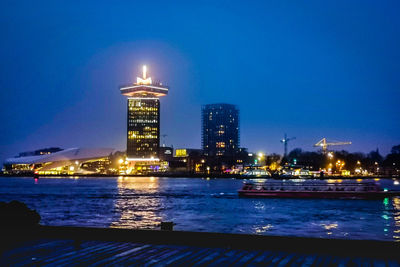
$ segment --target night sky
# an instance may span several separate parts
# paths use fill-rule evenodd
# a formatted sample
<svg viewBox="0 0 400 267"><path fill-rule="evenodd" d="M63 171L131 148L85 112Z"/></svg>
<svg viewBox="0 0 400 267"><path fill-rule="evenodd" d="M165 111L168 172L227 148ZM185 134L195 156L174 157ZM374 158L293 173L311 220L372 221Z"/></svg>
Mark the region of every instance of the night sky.
<svg viewBox="0 0 400 267"><path fill-rule="evenodd" d="M311 151L317 150L312 145L324 137L331 140L352 141L353 145L334 147L351 151L369 152L378 148L383 156L390 152L391 147L400 143L400 1L321 1L199 1L195 4L190 1L93 1L70 4L70 1L2 1L0 5L0 77L1 111L0 162L21 152L52 146L65 147L111 147L124 151L126 144L126 98L120 94L118 86L134 82L145 63L150 76L170 86L169 95L161 99L161 134L166 134L166 144L179 148L201 148L201 105L221 102L239 105L241 145L254 152L283 153L283 146L279 141L285 133L297 138L289 143L289 150L297 147Z"/></svg>

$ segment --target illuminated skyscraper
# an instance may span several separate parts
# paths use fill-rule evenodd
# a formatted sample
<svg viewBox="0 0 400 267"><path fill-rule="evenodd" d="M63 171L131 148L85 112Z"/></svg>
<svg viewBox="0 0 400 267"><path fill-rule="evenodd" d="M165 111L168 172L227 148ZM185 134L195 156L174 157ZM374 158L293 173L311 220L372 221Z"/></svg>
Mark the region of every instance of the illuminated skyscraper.
<svg viewBox="0 0 400 267"><path fill-rule="evenodd" d="M120 87L121 94L128 97L127 114L127 161L154 161L158 160L158 156L160 136L160 102L159 97L165 96L168 92L168 87L164 86L159 82L153 82L151 78L147 76L147 70L146 66L143 66L143 78L137 77L136 83Z"/></svg>
<svg viewBox="0 0 400 267"><path fill-rule="evenodd" d="M227 104L209 104L202 107L202 147L205 155L212 156L231 156L235 154L239 147L239 111L235 105Z"/></svg>

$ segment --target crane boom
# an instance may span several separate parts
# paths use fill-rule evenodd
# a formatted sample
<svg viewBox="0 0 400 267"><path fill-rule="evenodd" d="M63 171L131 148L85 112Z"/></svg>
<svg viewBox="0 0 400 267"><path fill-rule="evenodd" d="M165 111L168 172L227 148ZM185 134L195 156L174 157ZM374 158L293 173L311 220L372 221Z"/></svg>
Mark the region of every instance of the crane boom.
<svg viewBox="0 0 400 267"><path fill-rule="evenodd" d="M348 145L352 143L353 142L348 141L344 142L327 142L326 138L324 138L315 144L314 143L314 147L322 147L322 150L324 154L327 152L327 148L328 146L339 145Z"/></svg>
<svg viewBox="0 0 400 267"><path fill-rule="evenodd" d="M328 142L330 143L326 143L326 145L344 145L351 144L351 142Z"/></svg>

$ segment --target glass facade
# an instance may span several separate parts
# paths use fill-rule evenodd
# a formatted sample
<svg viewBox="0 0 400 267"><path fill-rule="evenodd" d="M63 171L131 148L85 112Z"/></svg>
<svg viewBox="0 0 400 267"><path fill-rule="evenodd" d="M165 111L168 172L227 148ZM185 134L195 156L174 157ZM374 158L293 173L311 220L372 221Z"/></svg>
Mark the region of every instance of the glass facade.
<svg viewBox="0 0 400 267"><path fill-rule="evenodd" d="M160 125L160 102L158 98L137 98L133 99L128 99L127 130L127 158L158 158L159 143L160 131L159 133Z"/></svg>
<svg viewBox="0 0 400 267"><path fill-rule="evenodd" d="M202 147L205 155L212 156L229 156L235 154L239 147L239 110L235 105L227 104L210 104L202 107Z"/></svg>

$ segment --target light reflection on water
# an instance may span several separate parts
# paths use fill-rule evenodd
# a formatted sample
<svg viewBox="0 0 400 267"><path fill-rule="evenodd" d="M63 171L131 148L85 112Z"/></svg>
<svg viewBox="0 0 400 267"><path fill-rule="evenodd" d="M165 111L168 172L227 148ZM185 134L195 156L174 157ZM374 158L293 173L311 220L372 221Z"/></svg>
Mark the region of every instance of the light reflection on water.
<svg viewBox="0 0 400 267"><path fill-rule="evenodd" d="M394 226L393 235L393 239L397 241L400 241L400 198L398 197L394 198L393 199L393 205L394 209L393 212Z"/></svg>
<svg viewBox="0 0 400 267"><path fill-rule="evenodd" d="M136 177L71 178L41 178L37 180L19 177L17 178L0 178L0 201L20 200L37 210L42 218L41 223L47 225L69 225L99 227L142 228L159 229L160 221L173 221L175 230L295 236L358 239L393 240L400 241L400 197L377 200L304 199L264 199L238 198L237 190L243 185L243 180L233 179L220 179ZM380 184L400 190L400 186L390 179L379 179Z"/></svg>
<svg viewBox="0 0 400 267"><path fill-rule="evenodd" d="M159 192L159 186L158 179L154 177L119 177L117 181L118 191L118 195L115 200L115 212L120 216L117 221L112 222L110 226L120 228L155 228L160 224L161 218L159 211L161 208L160 198L153 196Z"/></svg>

